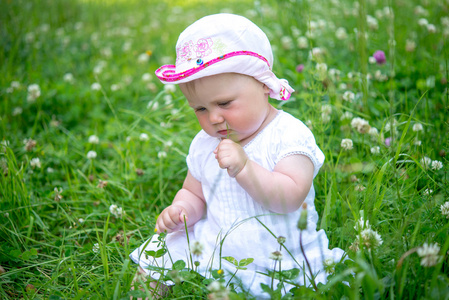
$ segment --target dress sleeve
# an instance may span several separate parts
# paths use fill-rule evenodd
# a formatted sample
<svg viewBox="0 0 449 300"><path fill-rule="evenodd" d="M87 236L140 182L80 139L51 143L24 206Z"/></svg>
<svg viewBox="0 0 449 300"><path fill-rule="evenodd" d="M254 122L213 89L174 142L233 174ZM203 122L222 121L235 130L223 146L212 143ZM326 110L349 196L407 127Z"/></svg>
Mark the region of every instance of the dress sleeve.
<svg viewBox="0 0 449 300"><path fill-rule="evenodd" d="M285 157L298 154L308 156L314 165L314 177L317 175L319 170L323 164L325 159L325 156L316 143L314 136L308 127L303 123L294 117L290 116L285 124L283 124L277 128L278 144L275 161L276 164Z"/></svg>
<svg viewBox="0 0 449 300"><path fill-rule="evenodd" d="M210 156L213 151L218 143L217 139L210 136L202 130L195 136L190 145L189 152L186 159L187 165L190 172L194 178L201 182L202 180L202 169L206 158Z"/></svg>

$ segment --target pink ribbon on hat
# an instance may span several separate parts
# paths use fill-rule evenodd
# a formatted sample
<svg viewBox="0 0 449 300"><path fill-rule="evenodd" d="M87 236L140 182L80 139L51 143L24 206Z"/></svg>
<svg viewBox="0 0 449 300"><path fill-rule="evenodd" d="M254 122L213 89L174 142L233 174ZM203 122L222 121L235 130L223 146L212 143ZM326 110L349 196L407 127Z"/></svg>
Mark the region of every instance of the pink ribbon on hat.
<svg viewBox="0 0 449 300"><path fill-rule="evenodd" d="M289 99L294 90L288 83L287 79L278 79L274 73L270 70L267 70L259 74L252 75L255 79L267 85L270 89L270 97L279 100L284 100L284 101Z"/></svg>

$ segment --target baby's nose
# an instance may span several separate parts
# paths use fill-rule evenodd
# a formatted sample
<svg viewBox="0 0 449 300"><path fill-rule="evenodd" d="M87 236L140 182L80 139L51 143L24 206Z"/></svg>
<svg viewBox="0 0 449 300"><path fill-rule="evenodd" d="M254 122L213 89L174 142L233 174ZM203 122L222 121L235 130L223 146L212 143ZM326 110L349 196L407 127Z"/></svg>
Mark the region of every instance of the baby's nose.
<svg viewBox="0 0 449 300"><path fill-rule="evenodd" d="M213 124L219 124L225 121L223 117L220 113L215 112L211 112L209 116L210 123Z"/></svg>

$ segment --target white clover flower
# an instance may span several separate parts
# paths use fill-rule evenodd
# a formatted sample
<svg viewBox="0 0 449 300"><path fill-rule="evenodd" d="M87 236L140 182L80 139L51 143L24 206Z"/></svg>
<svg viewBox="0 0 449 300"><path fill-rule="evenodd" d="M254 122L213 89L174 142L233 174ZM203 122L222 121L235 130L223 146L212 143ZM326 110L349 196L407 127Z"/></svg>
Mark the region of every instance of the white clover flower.
<svg viewBox="0 0 449 300"><path fill-rule="evenodd" d="M435 76L429 76L426 80L426 86L429 88L434 88L435 86Z"/></svg>
<svg viewBox="0 0 449 300"><path fill-rule="evenodd" d="M412 128L412 130L416 132L419 131L423 131L423 125L420 123L415 123Z"/></svg>
<svg viewBox="0 0 449 300"><path fill-rule="evenodd" d="M354 190L357 191L363 191L367 188L366 187L360 184L359 184L355 186Z"/></svg>
<svg viewBox="0 0 449 300"><path fill-rule="evenodd" d="M97 144L99 143L99 139L98 136L94 135L91 135L90 137L89 135L88 142L92 144Z"/></svg>
<svg viewBox="0 0 449 300"><path fill-rule="evenodd" d="M121 89L121 85L117 83L118 84L112 84L110 88L112 92L113 91L114 92L119 90Z"/></svg>
<svg viewBox="0 0 449 300"><path fill-rule="evenodd" d="M371 64L373 64L377 63L376 59L372 56L371 56L368 58L368 62Z"/></svg>
<svg viewBox="0 0 449 300"><path fill-rule="evenodd" d="M74 77L72 73L67 73L63 76L63 80L66 82L73 83L74 81Z"/></svg>
<svg viewBox="0 0 449 300"><path fill-rule="evenodd" d="M355 96L355 94L351 91L345 91L343 94L342 98L346 101L351 102L354 100Z"/></svg>
<svg viewBox="0 0 449 300"><path fill-rule="evenodd" d="M329 114L323 113L321 115L321 119L323 123L327 123L331 120L331 116Z"/></svg>
<svg viewBox="0 0 449 300"><path fill-rule="evenodd" d="M338 85L338 89L341 90L346 90L347 88L347 84L343 83L341 83Z"/></svg>
<svg viewBox="0 0 449 300"><path fill-rule="evenodd" d="M143 74L141 79L146 82L151 81L152 77L152 75L148 73L145 73Z"/></svg>
<svg viewBox="0 0 449 300"><path fill-rule="evenodd" d="M159 151L158 154L158 158L163 159L161 158L166 158L167 157L167 153L164 151Z"/></svg>
<svg viewBox="0 0 449 300"><path fill-rule="evenodd" d="M371 127L368 132L368 134L374 138L377 138L379 134L378 129L374 127Z"/></svg>
<svg viewBox="0 0 449 300"><path fill-rule="evenodd" d="M176 85L172 84L168 84L164 85L164 91L167 93L174 93L176 90Z"/></svg>
<svg viewBox="0 0 449 300"><path fill-rule="evenodd" d="M34 42L35 38L35 34L33 32L29 32L25 34L25 41L28 43L30 43Z"/></svg>
<svg viewBox="0 0 449 300"><path fill-rule="evenodd" d="M372 227L369 224L369 220L364 220L364 218L362 215L359 220L356 223L354 227L355 230L360 231L364 229L368 229Z"/></svg>
<svg viewBox="0 0 449 300"><path fill-rule="evenodd" d="M12 112L12 115L15 116L22 114L23 110L21 107L15 107Z"/></svg>
<svg viewBox="0 0 449 300"><path fill-rule="evenodd" d="M98 243L95 243L92 248L92 250L94 253L98 253L100 249L100 247Z"/></svg>
<svg viewBox="0 0 449 300"><path fill-rule="evenodd" d="M33 158L32 160L31 158L30 164L33 169L36 168L41 168L41 163L39 158Z"/></svg>
<svg viewBox="0 0 449 300"><path fill-rule="evenodd" d="M91 159L95 159L97 157L97 153L94 151L92 150L87 153L87 158L93 160Z"/></svg>
<svg viewBox="0 0 449 300"><path fill-rule="evenodd" d="M445 27L449 27L449 17L445 16L446 17L442 17L440 20L441 24Z"/></svg>
<svg viewBox="0 0 449 300"><path fill-rule="evenodd" d="M383 243L381 236L375 231L370 228L366 228L360 232L360 236L363 244L369 249L378 247L379 246Z"/></svg>
<svg viewBox="0 0 449 300"><path fill-rule="evenodd" d="M328 68L327 65L328 64L322 63L317 63L316 68L319 72L324 73L326 73Z"/></svg>
<svg viewBox="0 0 449 300"><path fill-rule="evenodd" d="M54 190L55 195L54 198L55 201L58 202L64 197L61 195L63 191L63 189L61 188L57 189L59 188L55 187Z"/></svg>
<svg viewBox="0 0 449 300"><path fill-rule="evenodd" d="M338 80L341 73L341 71L337 69L333 68L329 69L328 73L332 80L334 81Z"/></svg>
<svg viewBox="0 0 449 300"><path fill-rule="evenodd" d="M433 161L432 161L431 165L431 169L435 170L439 170L443 168L443 165L441 161L435 160Z"/></svg>
<svg viewBox="0 0 449 300"><path fill-rule="evenodd" d="M275 251L270 254L269 258L276 261L281 261L283 258L283 254L279 251Z"/></svg>
<svg viewBox="0 0 449 300"><path fill-rule="evenodd" d="M441 258L439 254L440 248L438 244L436 243L432 245L431 243L430 245L424 242L423 246L422 246L417 249L417 253L421 258L421 265L425 267L429 267L434 266L439 262Z"/></svg>
<svg viewBox="0 0 449 300"><path fill-rule="evenodd" d="M421 19L418 19L418 25L423 26L427 26L429 24L427 19L423 18L419 18Z"/></svg>
<svg viewBox="0 0 449 300"><path fill-rule="evenodd" d="M308 39L306 37L302 36L301 36L297 38L297 44L298 48L303 49L309 48L307 47L309 46Z"/></svg>
<svg viewBox="0 0 449 300"><path fill-rule="evenodd" d="M139 63L145 63L149 61L150 56L146 53L143 53L139 55L137 60L138 60Z"/></svg>
<svg viewBox="0 0 449 300"><path fill-rule="evenodd" d="M323 114L327 114L327 115L331 114L332 110L332 106L329 104L323 104L321 107L321 111Z"/></svg>
<svg viewBox="0 0 449 300"><path fill-rule="evenodd" d="M310 55L313 57L318 57L324 54L324 52L321 48L317 47L315 47L310 51Z"/></svg>
<svg viewBox="0 0 449 300"><path fill-rule="evenodd" d="M97 91L101 90L101 85L97 82L96 82L92 84L91 87L92 90Z"/></svg>
<svg viewBox="0 0 449 300"><path fill-rule="evenodd" d="M398 123L396 120L397 119L393 119L392 123L390 120L386 123L384 130L387 132L389 132L392 128L395 129L397 127Z"/></svg>
<svg viewBox="0 0 449 300"><path fill-rule="evenodd" d="M81 225L83 223L86 221L82 218L79 218L78 221Z"/></svg>
<svg viewBox="0 0 449 300"><path fill-rule="evenodd" d="M375 155L380 153L380 147L378 146L373 146L375 147L371 147L370 152Z"/></svg>
<svg viewBox="0 0 449 300"><path fill-rule="evenodd" d="M102 73L104 66L102 65L96 65L93 70L94 75L95 74L99 74Z"/></svg>
<svg viewBox="0 0 449 300"><path fill-rule="evenodd" d="M293 47L293 41L291 37L289 36L284 36L282 37L281 38L281 44L283 48L283 49L288 50L292 49Z"/></svg>
<svg viewBox="0 0 449 300"><path fill-rule="evenodd" d="M126 41L126 43L125 41L122 47L122 51L126 52L130 50L132 46L132 43L130 41Z"/></svg>
<svg viewBox="0 0 449 300"><path fill-rule="evenodd" d="M112 49L109 47L107 47L102 49L101 48L100 52L104 57L108 58L112 57L113 53Z"/></svg>
<svg viewBox="0 0 449 300"><path fill-rule="evenodd" d="M413 141L413 144L417 146L421 146L422 142L422 141L417 138L416 137Z"/></svg>
<svg viewBox="0 0 449 300"><path fill-rule="evenodd" d="M150 100L147 106L147 109L157 110L159 107L159 103L155 101L151 100L151 102Z"/></svg>
<svg viewBox="0 0 449 300"><path fill-rule="evenodd" d="M379 26L378 21L375 17L368 15L367 14L367 19L366 19L368 27L373 30L377 30Z"/></svg>
<svg viewBox="0 0 449 300"><path fill-rule="evenodd" d="M420 161L420 163L424 169L428 169L431 165L432 161L429 157L423 157Z"/></svg>
<svg viewBox="0 0 449 300"><path fill-rule="evenodd" d="M427 11L422 7L423 6L417 5L414 10L414 13L417 15L427 15Z"/></svg>
<svg viewBox="0 0 449 300"><path fill-rule="evenodd" d="M428 196L432 194L433 192L433 190L431 189L426 188L423 193L423 195Z"/></svg>
<svg viewBox="0 0 449 300"><path fill-rule="evenodd" d="M143 141L148 141L149 139L149 138L148 134L144 133L141 133L139 137L140 140Z"/></svg>
<svg viewBox="0 0 449 300"><path fill-rule="evenodd" d="M349 150L353 149L353 141L350 139L342 139L341 143L341 147L345 150Z"/></svg>
<svg viewBox="0 0 449 300"><path fill-rule="evenodd" d="M28 86L27 91L28 89L27 101L29 102L33 102L38 98L40 97L41 93L41 92L40 88L38 84L32 84Z"/></svg>
<svg viewBox="0 0 449 300"><path fill-rule="evenodd" d="M406 42L405 49L407 52L411 52L415 51L416 47L416 42L412 40L407 39Z"/></svg>
<svg viewBox="0 0 449 300"><path fill-rule="evenodd" d="M210 300L216 299L220 299L224 300L229 299L229 295L230 289L218 281L213 281L213 282L209 284L207 288L210 292L210 293L207 297L207 299L212 299Z"/></svg>
<svg viewBox="0 0 449 300"><path fill-rule="evenodd" d="M347 111L343 113L340 119L343 120L347 119L351 119L353 116L353 114L351 112Z"/></svg>
<svg viewBox="0 0 449 300"><path fill-rule="evenodd" d="M200 242L196 241L191 245L191 253L196 256L201 256L203 251L204 247Z"/></svg>
<svg viewBox="0 0 449 300"><path fill-rule="evenodd" d="M157 85L153 82L149 82L146 86L147 89L153 92L156 92L158 90Z"/></svg>
<svg viewBox="0 0 449 300"><path fill-rule="evenodd" d="M114 215L117 218L121 218L124 213L123 209L121 208L123 207L118 207L117 205L113 204L109 207L109 209L110 213Z"/></svg>
<svg viewBox="0 0 449 300"><path fill-rule="evenodd" d="M366 120L359 117L357 117L351 120L351 126L359 132L362 133L366 133L369 131L370 127L369 122Z"/></svg>
<svg viewBox="0 0 449 300"><path fill-rule="evenodd" d="M47 169L47 173L54 173L55 171L53 168L49 167Z"/></svg>
<svg viewBox="0 0 449 300"><path fill-rule="evenodd" d="M381 81L386 81L388 78L388 76L384 74L381 74L383 73L379 70L377 70L374 75L374 78L377 80L383 82Z"/></svg>
<svg viewBox="0 0 449 300"><path fill-rule="evenodd" d="M21 86L20 82L18 81L12 81L10 85L11 88L15 89L19 89Z"/></svg>
<svg viewBox="0 0 449 300"><path fill-rule="evenodd" d="M449 201L447 201L442 205L440 206L440 210L442 215L449 219Z"/></svg>
<svg viewBox="0 0 449 300"><path fill-rule="evenodd" d="M428 24L427 27L428 32L431 33L436 33L437 29L436 31L436 26L433 24Z"/></svg>
<svg viewBox="0 0 449 300"><path fill-rule="evenodd" d="M333 274L335 270L335 267L336 263L333 258L329 257L330 258L326 258L323 263L324 270L329 274Z"/></svg>
<svg viewBox="0 0 449 300"><path fill-rule="evenodd" d="M345 40L348 36L348 35L345 28L341 27L340 27L336 30L335 34L337 38L337 39L341 40Z"/></svg>

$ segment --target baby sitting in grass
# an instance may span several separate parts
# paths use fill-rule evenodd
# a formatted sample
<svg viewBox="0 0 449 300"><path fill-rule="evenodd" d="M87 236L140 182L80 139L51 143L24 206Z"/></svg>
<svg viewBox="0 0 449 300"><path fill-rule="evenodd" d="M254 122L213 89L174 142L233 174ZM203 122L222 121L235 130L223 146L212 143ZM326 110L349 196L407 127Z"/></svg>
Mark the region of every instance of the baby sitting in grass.
<svg viewBox="0 0 449 300"><path fill-rule="evenodd" d="M176 47L176 65L164 65L155 72L163 83L178 84L190 106L194 111L202 129L192 141L187 158L188 171L183 185L176 195L172 204L163 210L157 220L156 232L166 234L163 244L167 252L159 257L147 255L161 248L160 235L156 234L130 255L133 261L139 264L140 272L149 277L153 288L162 288L153 295L162 295L173 282L163 280L161 274L166 274L176 261L195 262L193 268L204 277L211 277L211 272L219 270L226 282L232 281L237 290L259 298L268 297L262 287L272 285L272 278L266 275L282 259L282 270L297 268L301 271L292 284L309 285L327 281L323 265L324 260L340 261L344 252L340 249L328 250L328 238L323 230L316 231L318 216L315 209L313 181L324 161L324 155L316 144L313 134L300 120L270 104L269 97L279 100L288 100L293 90L286 80L277 78L272 71L273 56L269 40L262 30L246 18L230 14L218 14L205 17L192 24L180 34ZM237 270L229 256L237 260L254 259L244 270ZM302 220L301 243L298 221L303 210L307 210L307 218ZM286 291L295 285L284 283ZM194 243L197 248L192 251Z"/></svg>

